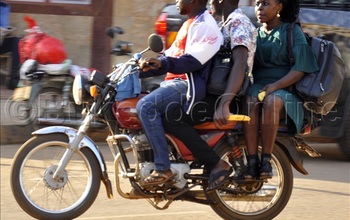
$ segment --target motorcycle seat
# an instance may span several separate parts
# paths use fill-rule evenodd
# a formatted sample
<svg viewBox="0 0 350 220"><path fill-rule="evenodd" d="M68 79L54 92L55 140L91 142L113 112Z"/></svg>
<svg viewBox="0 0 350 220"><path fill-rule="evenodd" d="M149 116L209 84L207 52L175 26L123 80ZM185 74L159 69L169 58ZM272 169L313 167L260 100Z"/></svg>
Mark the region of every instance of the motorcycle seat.
<svg viewBox="0 0 350 220"><path fill-rule="evenodd" d="M246 115L235 114L231 114L228 119L229 122L225 125L221 126L215 126L217 125L213 122L205 122L201 124L197 125L194 126L195 129L200 130L231 130L241 126L238 125L242 124L240 122L250 121L250 117Z"/></svg>
<svg viewBox="0 0 350 220"><path fill-rule="evenodd" d="M38 66L37 70L40 70L45 72L49 75L51 76L55 76L68 75L69 74L68 70L70 69L72 62L70 59L68 59L66 60L60 64L38 64Z"/></svg>

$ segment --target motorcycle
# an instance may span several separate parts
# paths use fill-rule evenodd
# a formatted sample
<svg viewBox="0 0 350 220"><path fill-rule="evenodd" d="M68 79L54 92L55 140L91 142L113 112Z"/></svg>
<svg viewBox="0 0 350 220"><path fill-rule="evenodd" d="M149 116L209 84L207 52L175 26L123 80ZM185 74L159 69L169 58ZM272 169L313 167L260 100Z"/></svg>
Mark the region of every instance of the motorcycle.
<svg viewBox="0 0 350 220"><path fill-rule="evenodd" d="M25 125L32 124L36 129L51 125L59 125L72 126L76 127L80 125L82 106L73 104L75 103L71 94L72 87L75 76L80 75L90 76L92 69L82 67L77 65L73 65L71 59L66 59L63 63L57 64L48 64L44 65L33 59L27 59L22 65L20 71L21 80L19 87L15 89L13 96L8 99L5 106L7 117L11 118L14 122ZM106 29L106 34L115 41L110 53L117 56L130 55L133 44L130 42L117 40L117 36L125 33L121 27L115 26Z"/></svg>
<svg viewBox="0 0 350 220"><path fill-rule="evenodd" d="M14 90L13 96L8 99L5 106L7 116L11 118L14 121L25 125L29 124L38 125L38 118L46 118L67 120L67 117L78 117L77 115L81 110L81 106L74 105L71 95L71 89L74 79L72 75L70 75L71 61L67 60L62 64L55 64L41 65L36 60L30 59L24 62L20 69L21 77L20 86Z"/></svg>
<svg viewBox="0 0 350 220"><path fill-rule="evenodd" d="M33 132L33 137L23 144L14 157L11 173L11 186L14 197L23 210L33 217L40 219L72 219L81 215L92 205L98 194L101 182L105 185L108 199L113 197L112 184L107 172L106 162L99 148L86 134L92 122L96 120L102 121L108 125L110 132L106 140L114 160L116 192L125 199L145 199L155 208L159 210L167 209L173 201L186 201L209 205L222 219L271 219L278 215L285 207L290 198L293 187L293 174L291 165L302 174L308 174L302 164L302 160L299 150L303 150L313 157L320 155L300 139L283 132L282 128L277 138L272 155L273 179L248 181L238 177L247 170L247 153L241 124L250 118L244 115L231 115L229 124L217 128L213 122L206 122L194 127L201 133L201 137L225 160L233 167L234 171L226 184L217 190L206 192L208 177L202 166L180 140L166 133L172 172L177 174L172 182L150 187L142 187L143 180L155 169L152 150L142 129L136 110L136 103L144 94L115 102L118 82L127 77L140 72L138 61L146 51L160 52L164 48L161 39L158 35L151 35L148 40L150 46L143 51L134 55L130 60L120 65L108 76L95 70L89 79L79 75L75 78L73 86L73 96L77 104L90 103L86 111L86 115L78 130L63 126L47 127ZM131 189L123 188L128 183Z"/></svg>

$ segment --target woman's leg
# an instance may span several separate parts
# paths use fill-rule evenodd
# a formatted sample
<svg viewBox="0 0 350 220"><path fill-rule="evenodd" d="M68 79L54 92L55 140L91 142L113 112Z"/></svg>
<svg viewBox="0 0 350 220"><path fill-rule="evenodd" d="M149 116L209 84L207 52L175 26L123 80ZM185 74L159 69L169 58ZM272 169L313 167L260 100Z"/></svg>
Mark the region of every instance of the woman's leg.
<svg viewBox="0 0 350 220"><path fill-rule="evenodd" d="M270 160L271 160L271 155L274 147L279 125L280 120L284 111L284 105L282 99L278 96L270 95L265 98L263 106L262 115L261 129L262 149L261 162L259 171L259 175L260 179L272 178L272 168Z"/></svg>
<svg viewBox="0 0 350 220"><path fill-rule="evenodd" d="M272 153L276 138L280 120L282 118L281 115L284 111L284 105L282 100L279 96L269 95L264 100L263 108L262 111L261 130L262 148L263 146L262 153L265 154L270 154Z"/></svg>
<svg viewBox="0 0 350 220"><path fill-rule="evenodd" d="M257 176L259 161L257 154L258 147L259 133L260 117L261 107L261 103L257 102L257 99L253 97L247 97L245 101L246 101L246 105L243 106L243 112L249 115L251 119L249 122L244 123L244 130L245 140L248 152L247 160L248 164L248 170L245 176L246 182L257 178Z"/></svg>
<svg viewBox="0 0 350 220"><path fill-rule="evenodd" d="M244 124L244 130L245 140L249 156L250 155L255 155L257 154L257 150L259 135L260 114L261 108L261 103L257 102L256 98L252 97L247 97L245 101L247 105L243 105L243 112L249 116L250 116L250 121L245 123Z"/></svg>

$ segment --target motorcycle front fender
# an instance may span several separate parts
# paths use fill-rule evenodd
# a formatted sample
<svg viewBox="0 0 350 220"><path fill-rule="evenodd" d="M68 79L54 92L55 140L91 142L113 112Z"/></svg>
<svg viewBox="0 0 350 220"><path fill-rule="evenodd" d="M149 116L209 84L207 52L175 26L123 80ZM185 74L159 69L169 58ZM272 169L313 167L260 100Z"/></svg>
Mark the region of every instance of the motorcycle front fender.
<svg viewBox="0 0 350 220"><path fill-rule="evenodd" d="M90 149L94 154L100 166L101 172L102 181L106 187L107 195L108 198L113 198L112 186L111 182L108 177L107 169L105 161L101 153L98 148L98 147L88 136L84 136L78 146L79 148L80 149L85 147ZM32 135L36 136L49 134L60 133L67 135L67 136L69 140L69 144L71 144L76 136L78 131L75 129L69 127L61 126L49 126L51 127L46 127L33 132Z"/></svg>
<svg viewBox="0 0 350 220"><path fill-rule="evenodd" d="M303 161L301 156L296 147L296 145L292 138L288 137L277 137L276 140L277 145L283 150L289 159L290 162L297 171L305 175L309 174L308 173L303 166Z"/></svg>
<svg viewBox="0 0 350 220"><path fill-rule="evenodd" d="M94 154L100 166L103 180L104 181L108 180L107 168L106 167L105 161L100 151L99 150L97 145L87 136L85 136L81 141L78 146L79 148L80 149L85 147L90 149ZM62 126L49 126L51 127L46 127L35 131L31 133L34 136L43 135L57 133L61 133L66 134L69 140L69 144L71 144L76 136L78 131L76 129L68 127Z"/></svg>

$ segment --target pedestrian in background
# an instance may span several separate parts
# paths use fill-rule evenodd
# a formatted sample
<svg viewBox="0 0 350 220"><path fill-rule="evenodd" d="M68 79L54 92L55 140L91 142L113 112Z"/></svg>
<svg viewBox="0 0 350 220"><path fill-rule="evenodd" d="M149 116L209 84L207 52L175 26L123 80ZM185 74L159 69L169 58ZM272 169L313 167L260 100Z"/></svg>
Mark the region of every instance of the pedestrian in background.
<svg viewBox="0 0 350 220"><path fill-rule="evenodd" d="M18 45L20 38L12 35L14 31L14 28L9 25L10 14L11 10L10 5L4 1L0 1L0 11L1 15L0 20L1 35L0 46L0 54L11 53L12 63L11 61L10 76L10 77L7 83L6 81L7 87L8 89L13 90L16 88L19 81L19 71L20 65Z"/></svg>

